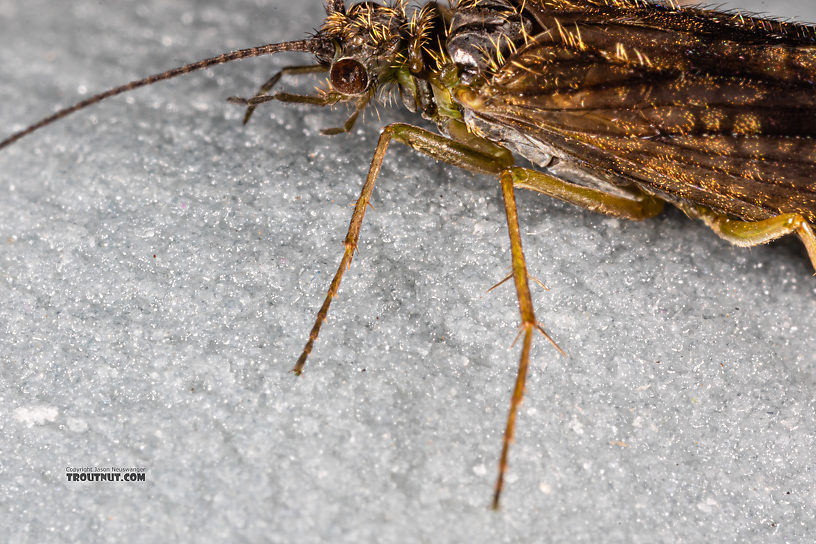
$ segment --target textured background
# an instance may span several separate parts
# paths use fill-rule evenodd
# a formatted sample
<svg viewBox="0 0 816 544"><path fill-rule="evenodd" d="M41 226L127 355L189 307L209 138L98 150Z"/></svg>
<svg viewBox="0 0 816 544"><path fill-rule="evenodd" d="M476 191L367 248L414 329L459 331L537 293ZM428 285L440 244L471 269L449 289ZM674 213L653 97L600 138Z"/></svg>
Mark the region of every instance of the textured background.
<svg viewBox="0 0 816 544"><path fill-rule="evenodd" d="M675 210L638 225L602 217L529 193L518 194L523 234L530 270L552 289L533 291L539 317L570 355L561 359L542 339L537 340L501 513L487 510L518 354L510 346L519 316L511 285L484 294L509 268L509 248L497 183L459 171L396 146L390 151L364 227L360 249L303 378L287 373L299 353L341 253L341 242L381 125L409 115L372 110L350 136L321 137L318 129L342 122L345 113L269 104L243 129L240 109L225 103L227 95L248 95L277 68L303 56L240 62L141 90L85 111L0 152L0 525L4 542L121 541L485 541L662 542L801 541L816 532L815 279L796 239L749 250L733 248ZM274 0L0 1L0 133L5 134L99 89L230 49L301 37L321 23L319 0L292 7ZM68 483L65 466L147 466L147 483ZM816 20L811 0L742 4L752 9Z"/></svg>

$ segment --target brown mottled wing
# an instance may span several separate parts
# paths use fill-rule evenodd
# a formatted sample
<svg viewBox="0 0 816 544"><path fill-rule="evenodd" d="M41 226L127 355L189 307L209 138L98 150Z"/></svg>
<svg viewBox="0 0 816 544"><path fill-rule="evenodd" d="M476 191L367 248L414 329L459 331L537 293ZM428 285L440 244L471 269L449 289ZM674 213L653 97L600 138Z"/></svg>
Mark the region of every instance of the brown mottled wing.
<svg viewBox="0 0 816 544"><path fill-rule="evenodd" d="M816 40L813 28L700 10L673 9L628 1L531 0L525 8L539 26L533 36L498 67L489 82L478 90L479 101L467 105L482 122L510 127L559 149L579 167L600 174L608 172L674 202L695 203L748 221L766 218L782 212L798 212L816 221Z"/></svg>

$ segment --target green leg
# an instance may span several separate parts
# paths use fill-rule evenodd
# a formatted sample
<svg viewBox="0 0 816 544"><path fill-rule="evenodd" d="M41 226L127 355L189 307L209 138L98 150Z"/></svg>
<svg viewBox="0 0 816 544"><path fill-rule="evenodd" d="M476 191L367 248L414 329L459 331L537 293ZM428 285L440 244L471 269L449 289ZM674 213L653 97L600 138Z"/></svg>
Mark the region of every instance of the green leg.
<svg viewBox="0 0 816 544"><path fill-rule="evenodd" d="M593 211L616 217L632 220L643 220L657 215L662 211L664 202L635 189L628 189L632 197L623 197L606 193L598 189L583 186L568 182L546 173L524 168L517 167L511 169L513 180L515 187L530 189Z"/></svg>
<svg viewBox="0 0 816 544"><path fill-rule="evenodd" d="M740 247L749 247L764 244L789 234L797 234L804 245L814 269L816 270L816 237L812 226L802 215L793 213L782 214L768 219L757 221L745 221L732 219L727 216L718 214L705 208L698 207L684 210L688 215L702 220L717 234L722 238Z"/></svg>
<svg viewBox="0 0 816 544"><path fill-rule="evenodd" d="M480 138L468 132L464 125L457 121L450 121L447 127L452 139L412 125L397 123L388 126L383 130L390 132L393 139L433 158L473 172L491 174L497 176L514 165L514 160L511 152L505 148L485 139Z"/></svg>
<svg viewBox="0 0 816 544"><path fill-rule="evenodd" d="M599 213L632 220L641 220L655 216L662 211L664 202L633 188L627 189L631 196L622 197L566 181L547 173L526 168L515 167L512 155L507 149L470 133L462 123L453 120L447 127L451 138L445 138L432 133L422 134L406 134L399 140L413 148L435 158L465 169L478 172L499 175L505 171L509 172L515 188L530 189Z"/></svg>

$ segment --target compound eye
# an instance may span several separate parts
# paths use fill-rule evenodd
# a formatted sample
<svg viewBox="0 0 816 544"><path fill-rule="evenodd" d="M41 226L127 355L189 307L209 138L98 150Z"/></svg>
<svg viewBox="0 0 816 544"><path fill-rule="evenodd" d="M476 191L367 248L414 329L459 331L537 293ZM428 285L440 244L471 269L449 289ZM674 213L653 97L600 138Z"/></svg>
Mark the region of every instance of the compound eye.
<svg viewBox="0 0 816 544"><path fill-rule="evenodd" d="M332 65L330 71L330 80L333 87L341 93L348 95L355 95L364 92L368 86L368 76L365 67L359 62L350 58L345 58L339 60Z"/></svg>

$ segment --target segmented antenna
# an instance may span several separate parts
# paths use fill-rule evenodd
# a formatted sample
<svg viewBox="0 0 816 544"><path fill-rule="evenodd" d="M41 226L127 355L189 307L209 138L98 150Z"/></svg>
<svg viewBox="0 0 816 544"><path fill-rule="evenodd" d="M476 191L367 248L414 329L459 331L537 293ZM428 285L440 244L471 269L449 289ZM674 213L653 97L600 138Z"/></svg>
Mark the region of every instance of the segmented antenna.
<svg viewBox="0 0 816 544"><path fill-rule="evenodd" d="M8 146L27 135L37 130L80 110L113 96L121 94L140 87L212 66L246 58L262 56L286 51L293 52L316 52L321 44L320 40L314 38L307 40L303 40L271 44L233 51L182 66L116 87L95 95L59 111L0 141L0 149Z"/></svg>

